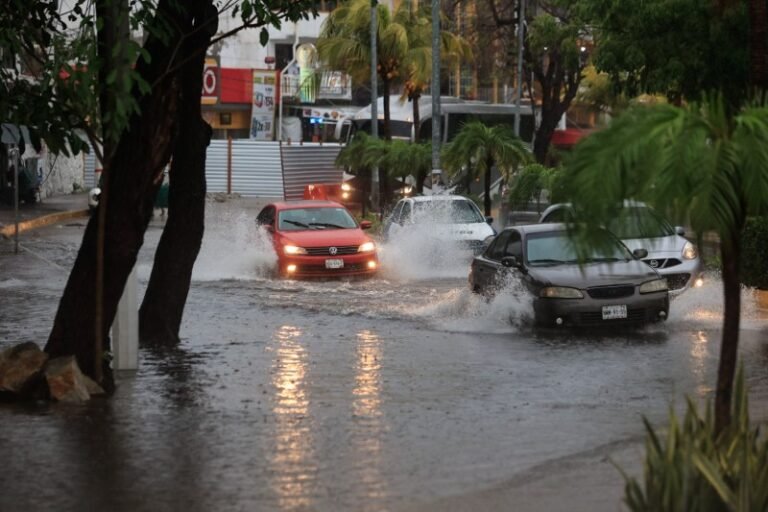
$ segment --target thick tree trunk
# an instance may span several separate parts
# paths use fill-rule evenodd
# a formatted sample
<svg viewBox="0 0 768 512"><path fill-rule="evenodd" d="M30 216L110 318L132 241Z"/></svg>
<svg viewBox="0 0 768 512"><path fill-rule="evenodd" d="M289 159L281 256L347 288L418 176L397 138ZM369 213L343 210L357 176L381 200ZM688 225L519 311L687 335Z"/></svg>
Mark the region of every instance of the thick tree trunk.
<svg viewBox="0 0 768 512"><path fill-rule="evenodd" d="M542 107L541 123L536 133L533 150L534 156L537 162L543 165L547 165L547 158L552 136L562 114L558 115L550 109Z"/></svg>
<svg viewBox="0 0 768 512"><path fill-rule="evenodd" d="M739 231L733 234L729 240L721 240L722 275L725 302L721 349L719 361L716 396L715 401L715 433L718 435L731 424L731 409L734 378L737 364L740 322L740 298L741 291L739 271L740 246L739 237Z"/></svg>
<svg viewBox="0 0 768 512"><path fill-rule="evenodd" d="M179 332L190 285L193 267L201 246L203 237L206 187L205 172L206 150L212 134L211 127L201 119L201 97L205 52L217 27L217 11L211 4L211 0L204 0L207 16L201 11L195 12L195 31L186 41L182 52L189 60L184 66L181 73L182 89L179 110L179 133L174 147L170 179L168 218L156 252L154 263L147 290L140 309L140 337L142 345L173 345L179 343Z"/></svg>
<svg viewBox="0 0 768 512"><path fill-rule="evenodd" d="M768 87L768 5L765 0L749 0L749 7L750 29L750 63L751 81L752 85L761 90L765 91Z"/></svg>
<svg viewBox="0 0 768 512"><path fill-rule="evenodd" d="M139 103L140 113L134 113L115 148L111 168L104 178L106 188L114 192L104 207L104 235L103 254L104 270L103 293L101 302L103 318L100 331L105 349L109 349L108 334L127 278L135 263L151 213L159 176L169 159L175 132L176 109L178 93L175 75L167 74L180 38L178 33L172 33L166 41L151 36L145 47L152 57L150 64L140 59L135 69L148 83L155 84L150 94L142 95L136 87L133 94ZM98 354L94 348L97 337L93 318L98 307L95 280L98 216L93 216L87 226L82 243L63 294L45 350L53 357L74 355L82 371L91 377L97 377L95 370ZM156 18L177 27L191 26L191 20L182 9L176 10L174 0L160 0ZM100 382L107 390L113 387L108 361L102 361L102 367L107 370Z"/></svg>
<svg viewBox="0 0 768 512"><path fill-rule="evenodd" d="M486 162L485 174L484 179L484 208L486 216L491 216L491 211L492 205L490 193L491 186L492 172L493 160L489 158Z"/></svg>

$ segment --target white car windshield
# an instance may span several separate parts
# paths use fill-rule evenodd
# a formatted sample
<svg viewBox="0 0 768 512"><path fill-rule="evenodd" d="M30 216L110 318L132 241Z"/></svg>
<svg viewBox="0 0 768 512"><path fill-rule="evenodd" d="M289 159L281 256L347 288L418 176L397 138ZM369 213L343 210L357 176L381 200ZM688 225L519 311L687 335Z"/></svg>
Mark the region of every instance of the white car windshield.
<svg viewBox="0 0 768 512"><path fill-rule="evenodd" d="M621 239L655 238L669 236L674 234L674 229L654 211L646 207L631 208L622 215L611 220L606 227L614 234Z"/></svg>
<svg viewBox="0 0 768 512"><path fill-rule="evenodd" d="M552 231L554 232L533 233L528 235L526 242L526 258L529 265L534 266L543 266L578 263L579 256L575 246L564 231ZM601 243L590 250L586 256L586 262L612 262L629 260L633 258L627 249L620 242L606 233L605 239Z"/></svg>
<svg viewBox="0 0 768 512"><path fill-rule="evenodd" d="M350 229L358 227L356 223L345 208L331 207L318 207L314 208L298 208L279 211L278 222L278 229L281 231L294 231L312 229Z"/></svg>
<svg viewBox="0 0 768 512"><path fill-rule="evenodd" d="M479 223L485 222L485 219L474 204L467 200L458 199L456 200L414 201L412 218L414 223L423 224L433 223L440 224L456 224Z"/></svg>

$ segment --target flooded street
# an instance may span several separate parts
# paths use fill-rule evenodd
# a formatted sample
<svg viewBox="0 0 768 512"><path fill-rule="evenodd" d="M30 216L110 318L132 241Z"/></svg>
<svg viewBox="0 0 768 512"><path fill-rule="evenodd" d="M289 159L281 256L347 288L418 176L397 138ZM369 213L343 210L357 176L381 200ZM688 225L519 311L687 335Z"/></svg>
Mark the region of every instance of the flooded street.
<svg viewBox="0 0 768 512"><path fill-rule="evenodd" d="M32 510L197 511L230 510L412 511L453 510L619 510L622 478L607 460L610 455L636 473L641 457L642 414L658 425L665 419L670 402L682 406L685 394L708 398L714 387L722 317L722 291L716 276L672 302L668 322L621 334L532 329L530 306L509 290L489 302L467 291L468 260L433 269L422 253L388 245L381 250L382 274L374 279L300 282L272 278L270 270L275 258L265 237L257 231L252 212L214 204L186 309L179 348L169 351L141 351L139 372L120 373L115 397L81 406L50 404L0 406L0 444L4 473L0 486L0 511ZM21 242L27 251L14 258L9 242L0 241L0 349L27 340L45 343L63 286L79 245L84 222L30 232ZM768 313L757 291L744 290L741 349L751 392L753 417L768 420ZM162 224L157 218L149 229L138 267L141 298ZM577 490L591 482L600 487L600 495Z"/></svg>

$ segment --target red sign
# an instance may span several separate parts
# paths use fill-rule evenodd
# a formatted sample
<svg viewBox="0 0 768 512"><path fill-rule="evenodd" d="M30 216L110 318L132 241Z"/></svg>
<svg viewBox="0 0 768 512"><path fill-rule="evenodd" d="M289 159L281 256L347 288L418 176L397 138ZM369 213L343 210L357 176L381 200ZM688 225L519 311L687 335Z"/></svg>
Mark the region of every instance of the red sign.
<svg viewBox="0 0 768 512"><path fill-rule="evenodd" d="M214 104L218 102L219 98L220 85L219 82L219 68L217 60L213 58L206 58L203 74L203 82L201 103L206 104Z"/></svg>

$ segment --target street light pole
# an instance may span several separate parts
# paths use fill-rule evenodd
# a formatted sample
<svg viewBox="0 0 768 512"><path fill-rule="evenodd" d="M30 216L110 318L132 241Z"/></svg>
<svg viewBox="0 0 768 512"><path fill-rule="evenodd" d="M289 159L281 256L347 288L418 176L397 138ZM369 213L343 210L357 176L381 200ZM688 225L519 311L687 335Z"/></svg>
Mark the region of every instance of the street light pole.
<svg viewBox="0 0 768 512"><path fill-rule="evenodd" d="M18 177L21 167L22 160L21 159L21 153L18 146L11 150L11 154L15 155L15 171L13 175L14 199L14 253L18 255L19 249L19 221L20 223L19 214L19 190ZM21 131L21 127L19 127L19 141L23 135Z"/></svg>
<svg viewBox="0 0 768 512"><path fill-rule="evenodd" d="M515 135L520 136L521 102L522 80L523 64L524 30L524 22L525 0L518 0L519 7L518 18L518 51L517 74L516 109L514 123L514 131Z"/></svg>
<svg viewBox="0 0 768 512"><path fill-rule="evenodd" d="M440 91L440 65L441 61L440 54L440 0L432 0L432 82L431 86L432 120L432 190L435 191L435 182L441 174L440 163L441 124Z"/></svg>
<svg viewBox="0 0 768 512"><path fill-rule="evenodd" d="M377 43L378 29L377 10L378 0L371 0L371 27L370 31L371 61L371 138L378 139L378 111L377 107L378 95L377 81L378 75L377 65L378 61L377 52ZM372 211L379 212L380 208L378 167L371 167L371 195Z"/></svg>

